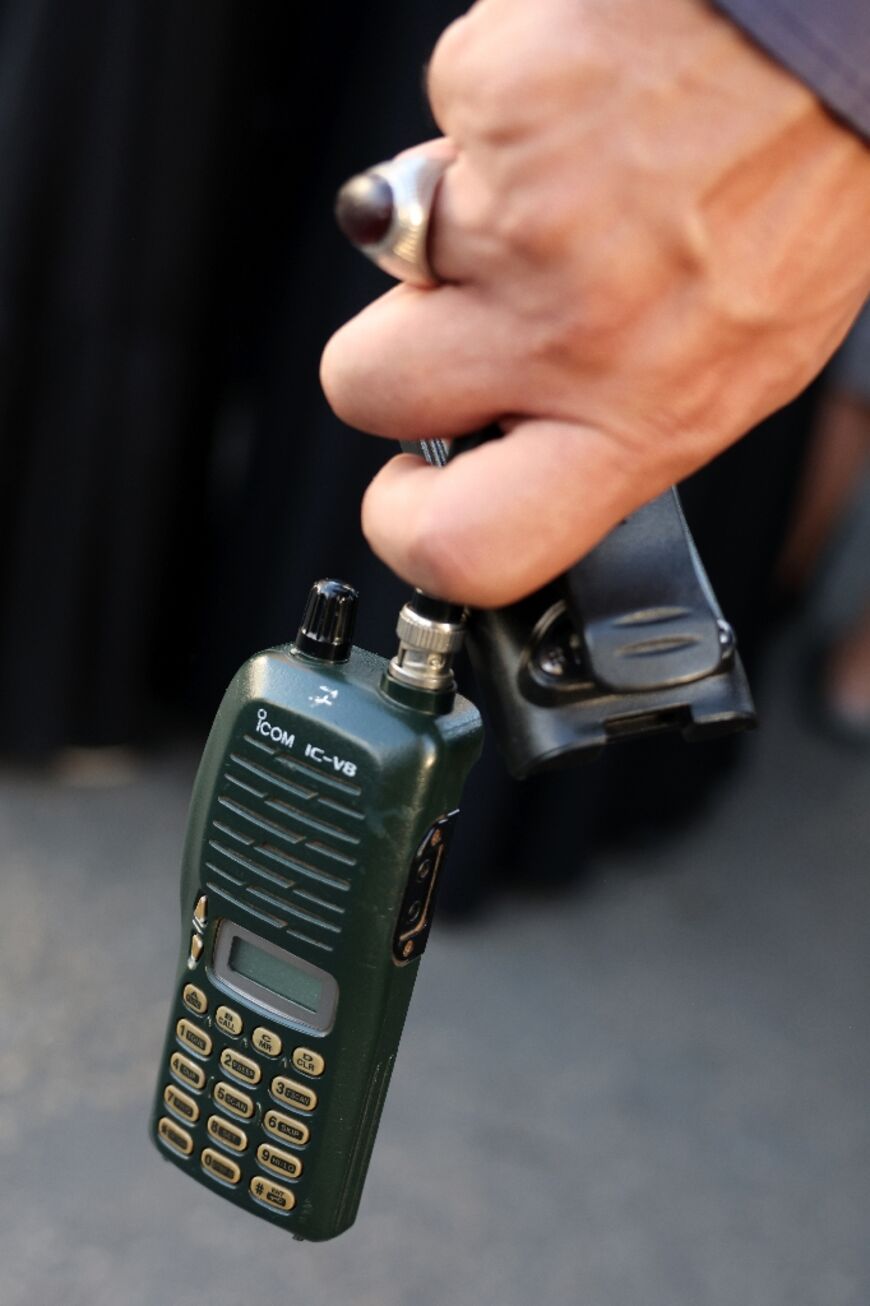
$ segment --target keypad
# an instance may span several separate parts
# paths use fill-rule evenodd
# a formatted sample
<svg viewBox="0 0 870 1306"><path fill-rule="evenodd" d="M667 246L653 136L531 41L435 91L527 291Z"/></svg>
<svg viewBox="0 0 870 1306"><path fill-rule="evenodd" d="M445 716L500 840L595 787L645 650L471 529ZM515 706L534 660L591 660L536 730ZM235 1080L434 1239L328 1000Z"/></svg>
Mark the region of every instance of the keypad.
<svg viewBox="0 0 870 1306"><path fill-rule="evenodd" d="M188 1009L196 1014L202 1015L206 1013L208 1009L208 1001L206 995L202 989L193 984L186 984L183 990L182 999L184 1004Z"/></svg>
<svg viewBox="0 0 870 1306"><path fill-rule="evenodd" d="M246 1084L255 1085L260 1081L262 1074L259 1064L255 1061L237 1052L232 1048L225 1048L220 1055L220 1063L225 1072L232 1077Z"/></svg>
<svg viewBox="0 0 870 1306"><path fill-rule="evenodd" d="M185 1018L181 1018L176 1024L176 1035L178 1040L198 1056L204 1058L209 1058L213 1049L213 1041L211 1037L204 1029Z"/></svg>
<svg viewBox="0 0 870 1306"><path fill-rule="evenodd" d="M307 1075L314 1077L319 1077L325 1069L325 1061L321 1055L305 1047L297 1047L290 1058L295 1069Z"/></svg>
<svg viewBox="0 0 870 1306"><path fill-rule="evenodd" d="M237 1185L241 1178L241 1169L235 1161L207 1146L202 1152L200 1158L202 1167L217 1178L228 1184Z"/></svg>
<svg viewBox="0 0 870 1306"><path fill-rule="evenodd" d="M291 1187L303 1174L306 1159L297 1152L310 1144L318 1095L310 1081L323 1075L327 1065L321 1053L308 1046L286 1046L287 1031L248 1023L248 1012L219 1002L206 984L183 983L180 1000L187 1013L175 1022L175 1037L181 1046L169 1053L169 1076L163 1087L163 1115L158 1116L157 1133L161 1143L176 1156L199 1166L214 1179L233 1188L244 1186L250 1198L272 1211L287 1214L298 1202ZM309 1121L297 1117L304 1112Z"/></svg>
<svg viewBox="0 0 870 1306"><path fill-rule="evenodd" d="M227 1111L243 1119L250 1119L254 1114L254 1102L251 1097L234 1086L223 1081L219 1081L215 1085L213 1093L214 1100L218 1103Z"/></svg>
<svg viewBox="0 0 870 1306"><path fill-rule="evenodd" d="M262 1167L278 1174L287 1179L297 1179L302 1172L303 1164L299 1158L287 1152L268 1143L263 1143L257 1149L257 1160Z"/></svg>
<svg viewBox="0 0 870 1306"><path fill-rule="evenodd" d="M195 1124L199 1118L200 1110L198 1103L189 1095L173 1085L167 1085L164 1090L164 1102L169 1110L191 1124Z"/></svg>
<svg viewBox="0 0 870 1306"><path fill-rule="evenodd" d="M211 1115L207 1123L207 1133L216 1141L235 1152L240 1153L245 1151L248 1145L248 1140L246 1132L235 1124L216 1115Z"/></svg>
<svg viewBox="0 0 870 1306"><path fill-rule="evenodd" d="M241 1035L244 1027L242 1018L239 1013L224 1004L217 1008L215 1015L215 1025L230 1036L237 1037Z"/></svg>
<svg viewBox="0 0 870 1306"><path fill-rule="evenodd" d="M295 1205L295 1197L291 1190L280 1184L256 1176L250 1183L249 1191L254 1199L272 1208L281 1211L289 1212Z"/></svg>
<svg viewBox="0 0 870 1306"><path fill-rule="evenodd" d="M280 1056L283 1049L282 1039L275 1033L261 1026L255 1028L251 1036L251 1043L254 1048L261 1053L272 1058Z"/></svg>
<svg viewBox="0 0 870 1306"><path fill-rule="evenodd" d="M317 1095L313 1090L304 1085L283 1076L277 1076L271 1082L270 1091L277 1100L307 1112L313 1111L317 1104Z"/></svg>
<svg viewBox="0 0 870 1306"><path fill-rule="evenodd" d="M170 1058L170 1070L177 1079L196 1090L200 1090L205 1086L206 1076L202 1068L180 1052L175 1051Z"/></svg>
<svg viewBox="0 0 870 1306"><path fill-rule="evenodd" d="M164 1116L159 1120L157 1128L158 1135L161 1141L177 1153L186 1157L193 1152L193 1139L188 1132L169 1118Z"/></svg>
<svg viewBox="0 0 870 1306"><path fill-rule="evenodd" d="M286 1143L296 1146L303 1146L308 1143L310 1136L310 1130L304 1122L293 1118L274 1109L268 1109L263 1116L263 1127L266 1132Z"/></svg>

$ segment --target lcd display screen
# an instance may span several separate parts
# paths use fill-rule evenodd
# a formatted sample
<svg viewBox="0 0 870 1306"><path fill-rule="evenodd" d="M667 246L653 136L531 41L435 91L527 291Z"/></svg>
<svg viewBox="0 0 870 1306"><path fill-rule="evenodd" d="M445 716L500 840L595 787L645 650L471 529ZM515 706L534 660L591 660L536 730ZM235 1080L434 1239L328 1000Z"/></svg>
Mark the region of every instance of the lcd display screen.
<svg viewBox="0 0 870 1306"><path fill-rule="evenodd" d="M303 1029L326 1033L333 1027L339 996L337 980L329 972L234 921L223 919L218 922L209 973L216 984L269 1014L270 1018Z"/></svg>
<svg viewBox="0 0 870 1306"><path fill-rule="evenodd" d="M323 981L314 974L303 970L282 957L277 957L238 935L233 938L229 956L229 970L314 1013L318 1012L323 991Z"/></svg>

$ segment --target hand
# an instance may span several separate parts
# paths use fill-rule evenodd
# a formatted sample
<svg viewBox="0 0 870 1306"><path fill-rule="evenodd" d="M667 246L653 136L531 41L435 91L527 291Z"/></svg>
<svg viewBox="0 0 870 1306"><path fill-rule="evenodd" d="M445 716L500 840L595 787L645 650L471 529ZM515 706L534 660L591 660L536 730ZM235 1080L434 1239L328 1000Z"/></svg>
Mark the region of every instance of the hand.
<svg viewBox="0 0 870 1306"><path fill-rule="evenodd" d="M326 346L321 373L327 398L342 419L363 430L394 439L454 436L500 420L508 434L437 469L399 455L378 474L363 499L363 528L374 550L404 579L442 597L485 607L513 601L567 568L629 512L704 463L801 390L830 356L870 291L870 153L854 133L836 123L803 85L768 59L726 19L690 0L508 0L481 0L442 36L429 67L432 110L447 140L431 146L455 158L440 184L432 220L431 259L444 284L430 290L398 285L343 327Z"/></svg>

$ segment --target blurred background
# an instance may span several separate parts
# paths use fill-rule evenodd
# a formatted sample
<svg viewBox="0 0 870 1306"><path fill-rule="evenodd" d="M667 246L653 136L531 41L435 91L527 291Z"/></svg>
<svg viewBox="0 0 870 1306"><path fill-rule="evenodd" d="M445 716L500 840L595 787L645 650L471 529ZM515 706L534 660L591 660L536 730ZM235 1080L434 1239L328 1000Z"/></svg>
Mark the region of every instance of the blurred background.
<svg viewBox="0 0 870 1306"><path fill-rule="evenodd" d="M186 806L201 743L229 677L252 651L292 637L310 581L337 574L362 590L358 643L388 655L404 590L368 553L357 526L361 491L390 448L339 426L317 388L317 358L330 332L387 284L333 229L332 196L346 176L432 133L421 84L428 51L462 3L289 6L276 3L0 0L0 1116L2 1305L131 1306L303 1295L314 1306L472 1300L482 1305L577 1300L600 1306L865 1305L870 1296L868 1072L870 777L870 490L870 327L866 316L818 383L682 489L688 519L751 676L764 728L752 736L691 746L670 737L618 745L593 766L515 786L491 746L472 778L357 1225L335 1245L301 1246L186 1181L146 1141L146 1123L174 975L179 861Z"/></svg>

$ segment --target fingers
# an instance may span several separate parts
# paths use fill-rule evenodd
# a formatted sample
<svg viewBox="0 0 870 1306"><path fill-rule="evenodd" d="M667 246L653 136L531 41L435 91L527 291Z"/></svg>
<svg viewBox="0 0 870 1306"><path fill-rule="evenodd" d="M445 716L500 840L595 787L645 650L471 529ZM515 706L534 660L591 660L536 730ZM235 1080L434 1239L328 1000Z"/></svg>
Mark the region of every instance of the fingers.
<svg viewBox="0 0 870 1306"><path fill-rule="evenodd" d="M507 322L482 299L459 287L443 286L430 290L400 284L343 326L328 343L321 362L321 381L329 403L344 422L366 432L396 439L448 437L479 428L518 406L511 376L521 365Z"/></svg>
<svg viewBox="0 0 870 1306"><path fill-rule="evenodd" d="M403 454L386 465L370 485L363 503L363 530L374 551L405 580L438 597L479 607L499 606L517 600L568 568L625 516L667 486L673 468L640 467L635 450L602 431L555 422L525 420L508 435L457 457L444 468L430 468L419 459Z"/></svg>
<svg viewBox="0 0 870 1306"><path fill-rule="evenodd" d="M452 140L441 136L398 153L397 159L421 156L443 162L446 166L434 195L429 223L427 252L430 265L441 282L468 284L485 280L487 271L494 267L497 248L489 194L478 175Z"/></svg>
<svg viewBox="0 0 870 1306"><path fill-rule="evenodd" d="M394 158L406 158L420 155L432 159L440 160L448 164L452 163L457 155L457 147L448 137L443 136L433 138L402 150Z"/></svg>

